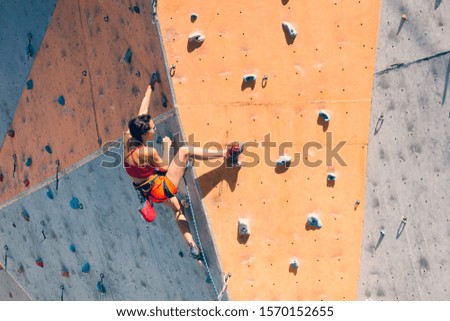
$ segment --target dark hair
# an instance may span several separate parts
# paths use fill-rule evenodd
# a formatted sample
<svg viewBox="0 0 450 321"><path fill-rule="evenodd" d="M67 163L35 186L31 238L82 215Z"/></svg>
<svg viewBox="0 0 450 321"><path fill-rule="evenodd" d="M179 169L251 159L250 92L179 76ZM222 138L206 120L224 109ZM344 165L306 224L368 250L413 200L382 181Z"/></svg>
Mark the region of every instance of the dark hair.
<svg viewBox="0 0 450 321"><path fill-rule="evenodd" d="M143 115L139 115L139 116L134 118L129 121L128 126L131 134L134 139L141 143L142 143L142 135L149 131L150 129L150 125L149 123L151 119L151 116L147 114Z"/></svg>

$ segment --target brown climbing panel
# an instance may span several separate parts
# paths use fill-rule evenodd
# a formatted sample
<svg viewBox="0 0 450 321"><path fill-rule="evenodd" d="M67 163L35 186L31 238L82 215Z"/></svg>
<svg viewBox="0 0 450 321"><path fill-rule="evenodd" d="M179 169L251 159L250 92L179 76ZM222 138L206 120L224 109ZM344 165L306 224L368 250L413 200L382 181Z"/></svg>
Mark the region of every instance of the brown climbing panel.
<svg viewBox="0 0 450 321"><path fill-rule="evenodd" d="M380 1L361 0L309 1L255 1L211 3L197 0L160 2L158 10L168 63L176 67L172 80L181 119L186 135L193 134L199 143L214 141L224 144L233 140L262 142L269 132L273 141L294 143L285 153L292 156L299 151L303 159L302 146L312 141L322 144L323 150L311 149L308 158L311 162L320 159L324 161L319 167L309 167L302 163L279 173L261 161L256 167L245 167L240 170L199 166L197 172L224 270L233 274L229 287L231 300L356 300L363 219L366 153ZM339 153L348 166L343 166L334 160L330 167L326 165L326 135L332 132L333 148L341 141L347 141ZM238 238L238 220L249 219L251 234L246 243ZM321 230L310 230L305 227L307 215L316 211L323 223ZM318 111L324 108L332 117L327 129L318 124ZM283 22L290 22L298 32L292 43L281 28ZM196 31L205 36L204 43L194 46L188 43L189 36ZM257 78L253 88L242 83L245 74L255 74ZM332 171L338 175L334 187L327 186L326 175ZM293 257L298 257L299 267L296 272L289 267ZM250 150L263 159L263 148L255 147ZM271 160L276 160L280 154L273 148ZM194 23L190 20L192 12L198 16ZM356 211L354 206L356 199L362 200Z"/></svg>
<svg viewBox="0 0 450 321"><path fill-rule="evenodd" d="M56 174L56 159L61 161L60 171L74 164L101 147L105 142L120 139L129 119L136 114L152 74L155 70L159 70L162 80L162 85L157 85L151 100L150 110L153 116L157 116L171 108L171 99L160 47L160 42L151 18L151 4L145 3L140 6L139 13L130 9L128 4L118 2L84 1L59 1L57 5L39 51L36 56L29 78L33 80L33 90L27 90L25 86L11 126L15 132L15 138L6 137L0 152L0 161L3 180L0 184L0 202L7 200ZM130 64L123 60L129 47L132 53ZM13 178L13 154L17 154L17 170ZM162 93L166 96L169 103L167 107L162 107ZM34 161L30 167L25 166L26 159L31 156ZM65 99L65 106L60 105L57 100L62 94ZM49 143L53 153L49 154L43 149ZM23 181L29 179L29 187L25 187Z"/></svg>

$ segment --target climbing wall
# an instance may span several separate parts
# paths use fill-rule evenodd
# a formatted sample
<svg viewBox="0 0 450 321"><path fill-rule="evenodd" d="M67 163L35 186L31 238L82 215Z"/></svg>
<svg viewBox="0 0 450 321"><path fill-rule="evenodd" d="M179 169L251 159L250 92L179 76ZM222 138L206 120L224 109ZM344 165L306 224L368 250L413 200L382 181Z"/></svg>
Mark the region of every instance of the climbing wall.
<svg viewBox="0 0 450 321"><path fill-rule="evenodd" d="M14 75L14 82L22 89L16 108L8 110L15 115L7 128L13 135L4 132L0 153L0 230L1 258L0 299L20 300L215 300L221 287L221 274L209 230L194 183L191 188L192 203L198 220L198 234L203 240L210 271L189 257L187 247L176 225L172 211L157 205L158 219L148 226L138 215L138 198L122 166L122 136L128 120L136 115L152 74L158 70L162 79L152 93L149 111L157 123L159 136L182 134L170 85L157 25L152 22L152 1L129 4L115 2L62 0L57 2L46 31L39 48L34 29L27 27L23 36L32 35L34 50L29 63L32 71ZM21 45L23 38L19 38L7 48L21 56L26 55L26 46ZM29 6L23 14L28 20L36 19ZM13 16L17 5L1 4ZM187 214L192 224L192 211L187 208ZM186 198L184 186L178 197ZM192 173L187 173L187 181L192 182Z"/></svg>
<svg viewBox="0 0 450 321"><path fill-rule="evenodd" d="M448 215L450 178L450 104L449 97L450 57L450 40L449 36L450 2L436 0L427 2L387 1L382 2L371 120L367 168L365 215L358 294L360 300L450 300L449 275L450 264L449 219Z"/></svg>
<svg viewBox="0 0 450 321"><path fill-rule="evenodd" d="M231 300L356 300L364 213L364 189L369 120L379 15L379 2L366 0L316 1L255 1L216 3L212 6L207 2L196 0L161 2L158 9L163 37L181 121L186 135L203 146L210 141L224 144L236 140L253 143L246 153L243 167L230 169L222 165L198 164L196 171L217 244L224 271L232 273L229 289ZM280 156L279 145L284 142L293 143L283 152L295 159L289 168L278 168L273 164ZM312 228L307 224L307 216L314 211L323 223L322 229ZM238 236L238 222L241 218L247 220L251 235L244 238ZM268 133L276 144L266 156L261 144ZM343 162L327 161L332 148L338 149ZM321 148L312 148L305 154L302 146L315 141ZM327 123L318 116L320 110L325 110L332 119ZM338 175L334 183L326 180L329 173ZM282 28L285 22L294 29L291 36L288 28ZM309 163L322 160L318 167ZM299 268L291 264L296 257ZM264 159L270 156L272 166ZM341 149L336 146L345 141ZM358 199L361 205L354 207Z"/></svg>

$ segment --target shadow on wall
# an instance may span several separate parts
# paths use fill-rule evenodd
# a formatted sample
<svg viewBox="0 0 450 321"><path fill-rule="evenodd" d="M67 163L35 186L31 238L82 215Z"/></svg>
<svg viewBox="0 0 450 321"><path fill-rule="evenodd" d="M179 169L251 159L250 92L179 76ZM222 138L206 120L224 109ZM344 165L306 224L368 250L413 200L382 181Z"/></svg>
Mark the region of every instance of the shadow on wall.
<svg viewBox="0 0 450 321"><path fill-rule="evenodd" d="M227 168L225 161L221 166L214 169L204 174L197 178L197 180L201 187L204 198L220 183L224 180L228 183L231 191L234 191L237 181L239 171L241 167L235 167Z"/></svg>

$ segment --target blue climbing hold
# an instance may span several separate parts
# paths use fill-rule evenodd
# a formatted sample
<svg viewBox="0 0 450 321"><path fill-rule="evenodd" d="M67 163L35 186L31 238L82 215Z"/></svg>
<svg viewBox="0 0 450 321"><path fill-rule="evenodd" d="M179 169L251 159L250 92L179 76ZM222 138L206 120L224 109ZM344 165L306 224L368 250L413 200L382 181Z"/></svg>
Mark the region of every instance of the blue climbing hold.
<svg viewBox="0 0 450 321"><path fill-rule="evenodd" d="M87 261L82 267L82 272L84 273L88 273L90 270L90 265Z"/></svg>
<svg viewBox="0 0 450 321"><path fill-rule="evenodd" d="M134 12L138 14L140 14L140 10L139 5L138 7L137 5L133 7Z"/></svg>
<svg viewBox="0 0 450 321"><path fill-rule="evenodd" d="M31 90L33 87L33 82L31 79L27 81L26 86L28 90Z"/></svg>
<svg viewBox="0 0 450 321"><path fill-rule="evenodd" d="M97 286L97 290L101 293L106 293L106 289L105 286L104 286L102 281L98 281Z"/></svg>
<svg viewBox="0 0 450 321"><path fill-rule="evenodd" d="M72 209L79 209L80 207L80 203L78 198L75 197L74 196L70 202L70 205Z"/></svg>
<svg viewBox="0 0 450 321"><path fill-rule="evenodd" d="M47 145L44 147L46 151L50 154L52 154L52 150L50 146L51 145Z"/></svg>
<svg viewBox="0 0 450 321"><path fill-rule="evenodd" d="M76 249L74 244L70 244L69 249L73 254L76 250Z"/></svg>
<svg viewBox="0 0 450 321"><path fill-rule="evenodd" d="M60 105L64 106L65 104L65 99L63 95L62 94L59 98L58 96L58 100L57 100Z"/></svg>
<svg viewBox="0 0 450 321"><path fill-rule="evenodd" d="M21 214L22 214L23 217L27 222L30 221L30 216L28 212L24 209Z"/></svg>
<svg viewBox="0 0 450 321"><path fill-rule="evenodd" d="M52 200L53 198L54 200L54 196L51 190L52 189L48 189L47 193L47 197Z"/></svg>
<svg viewBox="0 0 450 321"><path fill-rule="evenodd" d="M32 157L28 157L28 160L27 158L25 165L27 166L25 167L30 167L32 163Z"/></svg>
<svg viewBox="0 0 450 321"><path fill-rule="evenodd" d="M131 49L129 47L124 57L124 59L127 63L131 63L132 53Z"/></svg>

